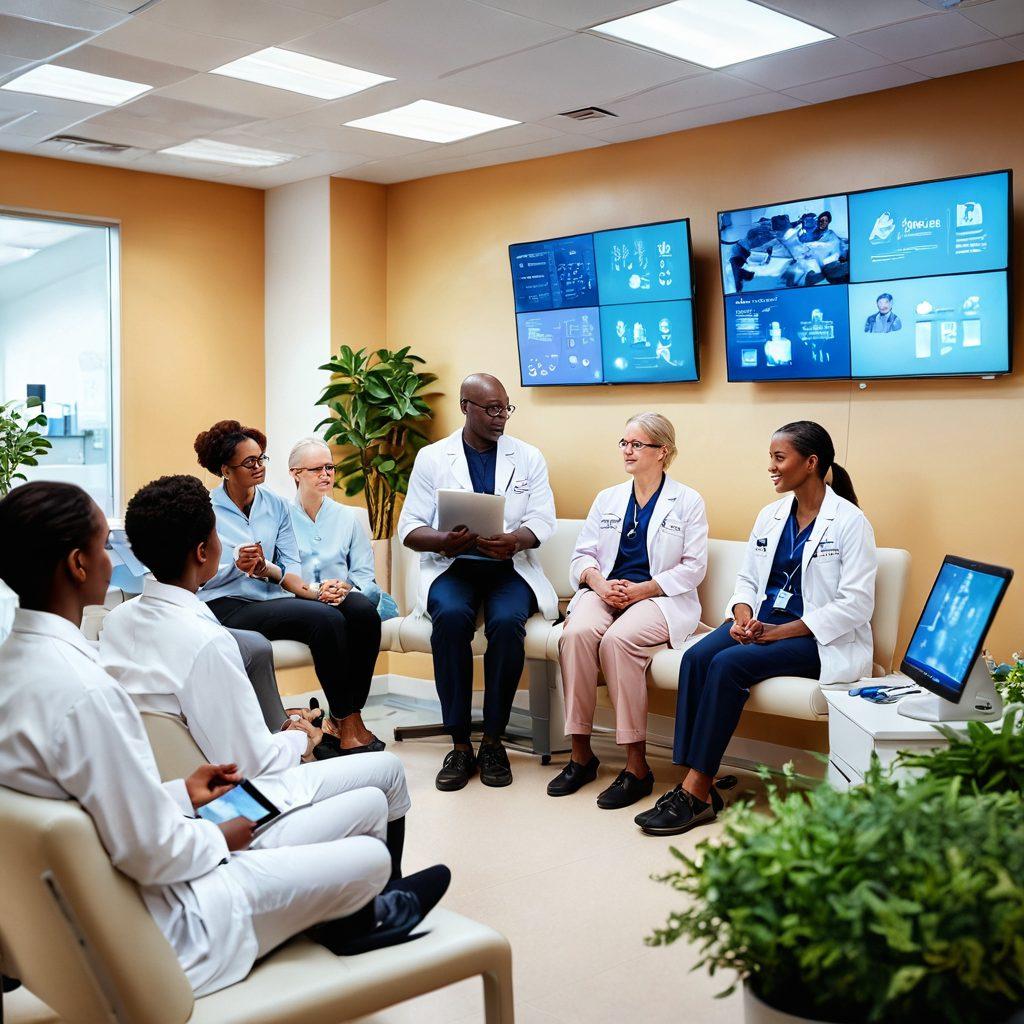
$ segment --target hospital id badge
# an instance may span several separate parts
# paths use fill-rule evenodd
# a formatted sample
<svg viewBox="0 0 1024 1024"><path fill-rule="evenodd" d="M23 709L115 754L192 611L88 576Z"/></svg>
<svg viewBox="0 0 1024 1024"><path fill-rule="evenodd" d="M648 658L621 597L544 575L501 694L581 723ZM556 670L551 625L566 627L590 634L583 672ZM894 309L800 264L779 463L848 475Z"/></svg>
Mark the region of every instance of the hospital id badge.
<svg viewBox="0 0 1024 1024"><path fill-rule="evenodd" d="M773 609L778 610L785 610L793 595L788 591L783 589L778 592L773 605Z"/></svg>

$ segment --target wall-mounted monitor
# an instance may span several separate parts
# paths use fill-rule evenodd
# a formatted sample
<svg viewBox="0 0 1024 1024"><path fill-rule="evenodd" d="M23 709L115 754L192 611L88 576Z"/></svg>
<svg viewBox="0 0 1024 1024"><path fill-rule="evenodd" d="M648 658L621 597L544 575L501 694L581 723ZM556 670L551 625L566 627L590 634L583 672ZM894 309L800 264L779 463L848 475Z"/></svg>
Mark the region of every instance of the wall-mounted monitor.
<svg viewBox="0 0 1024 1024"><path fill-rule="evenodd" d="M1010 170L820 197L718 213L720 258L726 321L728 380L749 381L991 375L1009 372L1011 348L1009 257L1012 225L1012 183Z"/></svg>
<svg viewBox="0 0 1024 1024"><path fill-rule="evenodd" d="M699 380L689 221L684 219L510 245L509 251L516 311L517 333L522 386L684 382Z"/></svg>

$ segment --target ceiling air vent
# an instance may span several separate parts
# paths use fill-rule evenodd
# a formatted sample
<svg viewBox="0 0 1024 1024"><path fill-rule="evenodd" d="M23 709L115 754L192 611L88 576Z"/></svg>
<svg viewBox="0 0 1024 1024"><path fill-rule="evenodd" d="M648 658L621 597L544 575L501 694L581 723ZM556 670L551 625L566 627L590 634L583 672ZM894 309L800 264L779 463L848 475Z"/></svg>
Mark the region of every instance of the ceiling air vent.
<svg viewBox="0 0 1024 1024"><path fill-rule="evenodd" d="M565 112L561 112L559 116L563 116L578 121L586 121L619 116L602 108L594 107L586 107Z"/></svg>
<svg viewBox="0 0 1024 1024"><path fill-rule="evenodd" d="M104 141L71 135L56 135L46 140L44 145L55 145L65 152L74 151L108 155L117 155L131 151L134 147L128 145Z"/></svg>

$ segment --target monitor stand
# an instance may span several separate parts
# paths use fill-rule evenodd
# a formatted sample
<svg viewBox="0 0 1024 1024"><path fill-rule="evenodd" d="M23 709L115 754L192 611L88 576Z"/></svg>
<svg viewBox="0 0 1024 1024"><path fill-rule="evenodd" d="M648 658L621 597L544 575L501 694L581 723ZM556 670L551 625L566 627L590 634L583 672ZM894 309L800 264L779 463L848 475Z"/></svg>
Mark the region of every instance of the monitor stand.
<svg viewBox="0 0 1024 1024"><path fill-rule="evenodd" d="M1002 715L1003 704L983 658L978 657L965 683L959 704L930 693L903 698L898 705L899 714L912 719L935 722L979 720L990 721L998 719Z"/></svg>

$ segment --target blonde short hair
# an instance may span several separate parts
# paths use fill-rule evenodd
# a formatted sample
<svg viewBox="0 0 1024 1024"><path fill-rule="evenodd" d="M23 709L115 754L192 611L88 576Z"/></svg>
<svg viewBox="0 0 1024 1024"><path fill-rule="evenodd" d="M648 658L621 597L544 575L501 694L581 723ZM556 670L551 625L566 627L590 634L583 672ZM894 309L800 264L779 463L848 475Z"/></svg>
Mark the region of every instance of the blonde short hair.
<svg viewBox="0 0 1024 1024"><path fill-rule="evenodd" d="M656 445L666 447L666 456L664 462L665 470L670 466L677 453L674 427L666 417L660 414L652 412L641 412L630 417L625 424L627 428L631 425L636 425Z"/></svg>
<svg viewBox="0 0 1024 1024"><path fill-rule="evenodd" d="M299 468L302 460L309 449L322 449L327 455L328 459L333 460L329 446L321 438L310 436L299 440L291 450L288 457L288 470Z"/></svg>

